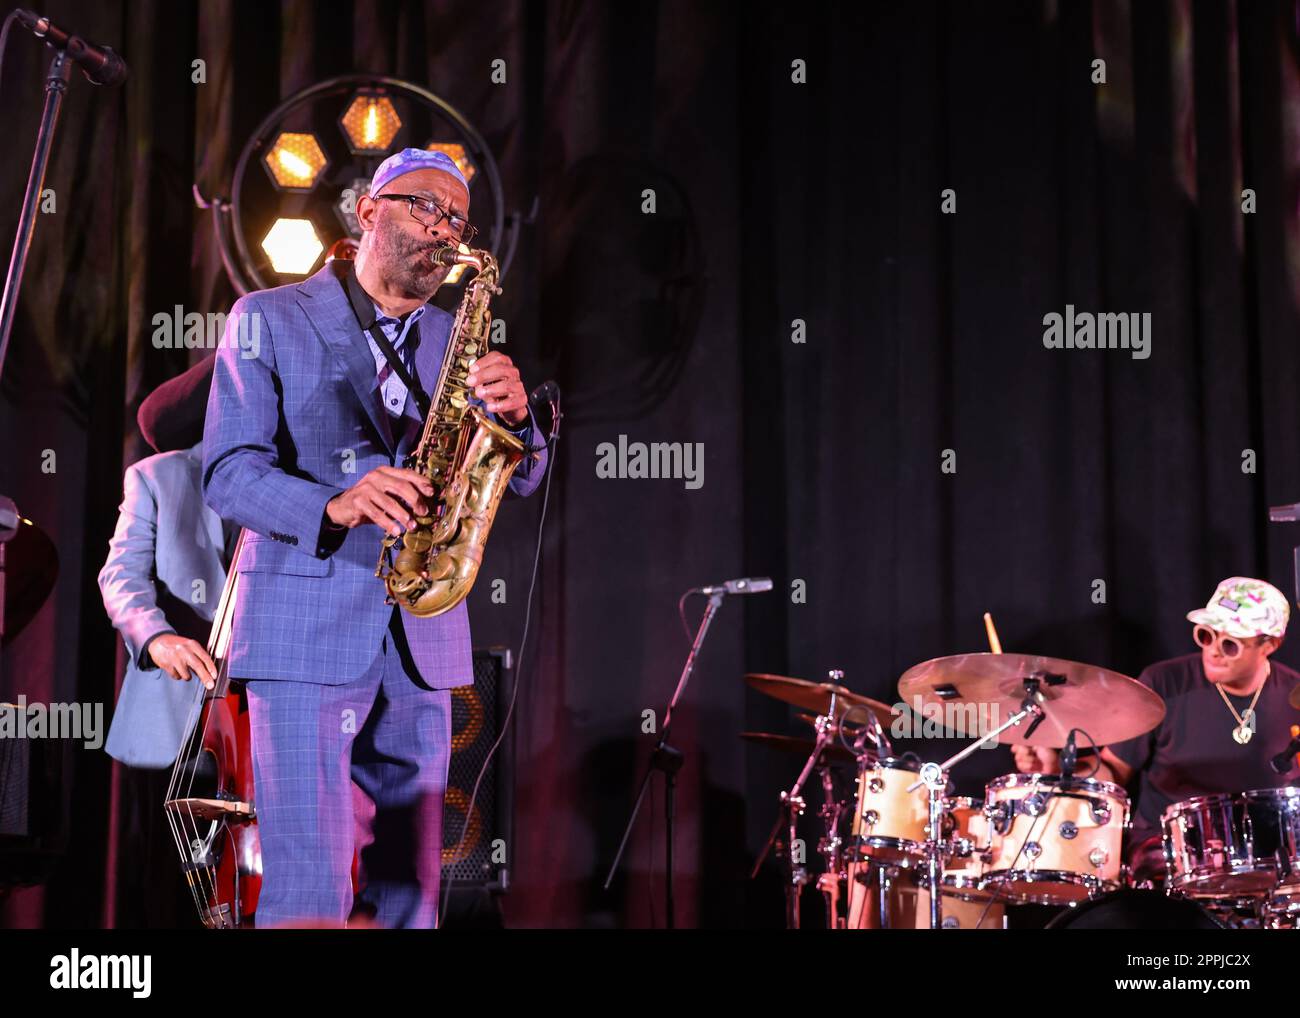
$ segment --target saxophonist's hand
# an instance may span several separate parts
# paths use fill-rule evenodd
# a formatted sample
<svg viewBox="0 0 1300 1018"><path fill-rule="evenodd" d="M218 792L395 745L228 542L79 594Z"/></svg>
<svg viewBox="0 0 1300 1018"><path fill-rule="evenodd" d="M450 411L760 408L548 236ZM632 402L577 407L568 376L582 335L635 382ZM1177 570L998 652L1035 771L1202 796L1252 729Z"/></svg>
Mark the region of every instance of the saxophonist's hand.
<svg viewBox="0 0 1300 1018"><path fill-rule="evenodd" d="M499 416L509 425L517 428L528 416L528 396L518 370L508 356L497 351L491 351L474 361L466 378L475 396L484 401L487 410Z"/></svg>
<svg viewBox="0 0 1300 1018"><path fill-rule="evenodd" d="M330 521L337 526L352 528L372 522L391 534L398 535L415 525L412 513L423 514L428 511L428 505L421 496L433 497L433 486L423 474L413 470L390 466L381 466L364 475L353 487L330 500L326 506L326 513Z"/></svg>

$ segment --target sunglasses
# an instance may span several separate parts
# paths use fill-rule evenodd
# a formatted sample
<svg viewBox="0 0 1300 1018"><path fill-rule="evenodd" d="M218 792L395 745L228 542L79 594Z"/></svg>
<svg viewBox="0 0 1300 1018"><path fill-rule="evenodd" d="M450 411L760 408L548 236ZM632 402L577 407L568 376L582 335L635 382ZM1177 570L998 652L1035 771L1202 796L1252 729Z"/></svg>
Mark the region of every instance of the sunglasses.
<svg viewBox="0 0 1300 1018"><path fill-rule="evenodd" d="M1239 656L1245 648L1246 641L1223 634L1203 624L1196 624L1193 629L1194 640L1201 648L1209 648L1218 643L1220 652L1225 658L1233 659ZM1257 638L1249 642L1253 644L1260 642Z"/></svg>

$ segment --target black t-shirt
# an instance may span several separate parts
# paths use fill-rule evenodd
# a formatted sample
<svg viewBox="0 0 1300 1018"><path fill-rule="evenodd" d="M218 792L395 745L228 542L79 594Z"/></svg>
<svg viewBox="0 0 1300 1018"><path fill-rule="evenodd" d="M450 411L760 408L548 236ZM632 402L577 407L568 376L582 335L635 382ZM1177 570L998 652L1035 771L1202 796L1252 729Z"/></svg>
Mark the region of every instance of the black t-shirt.
<svg viewBox="0 0 1300 1018"><path fill-rule="evenodd" d="M1128 790L1138 798L1132 810L1132 843L1161 832L1161 815L1169 805L1192 797L1300 784L1300 770L1293 768L1289 775L1279 775L1270 768L1269 760L1288 747L1291 723L1300 723L1300 713L1289 705L1289 695L1300 683L1300 673L1271 660L1272 672L1263 687L1255 709L1255 734L1246 745L1238 744L1232 733L1237 724L1216 687L1205 677L1200 652L1150 665L1137 679L1162 697L1166 706L1166 717L1152 732L1110 747L1118 758L1134 767L1137 773ZM1253 693L1245 697L1227 695L1239 716L1249 707Z"/></svg>

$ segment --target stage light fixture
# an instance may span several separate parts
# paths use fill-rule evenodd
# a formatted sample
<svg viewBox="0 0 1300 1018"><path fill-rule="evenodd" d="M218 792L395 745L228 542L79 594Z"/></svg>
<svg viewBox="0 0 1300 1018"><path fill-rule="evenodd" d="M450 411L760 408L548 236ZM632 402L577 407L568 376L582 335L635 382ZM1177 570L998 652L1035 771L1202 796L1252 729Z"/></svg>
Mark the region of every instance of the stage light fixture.
<svg viewBox="0 0 1300 1018"><path fill-rule="evenodd" d="M441 152L453 160L464 177L467 184L471 183L477 171L473 161L469 156L464 146L456 143L440 142L432 142L424 147L428 151Z"/></svg>
<svg viewBox="0 0 1300 1018"><path fill-rule="evenodd" d="M373 154L386 152L403 124L392 101L382 93L361 91L351 101L339 121L353 154Z"/></svg>
<svg viewBox="0 0 1300 1018"><path fill-rule="evenodd" d="M499 253L502 280L506 276L525 217L518 211L507 217L499 172L486 142L466 118L442 98L415 83L383 75L353 74L326 79L289 96L268 112L241 149L231 177L230 196L206 198L195 188L195 199L201 208L210 208L224 267L237 294L286 282L284 276L301 276L321 261L322 252L343 237L362 237L354 211L381 159L407 144L406 134L432 139L425 148L446 153L474 185L473 220L480 232L475 245ZM302 127L337 124L340 131L303 132ZM453 284L467 276L465 268L457 265L447 281ZM261 163L265 177L252 168L253 161ZM286 227L276 216L299 221Z"/></svg>
<svg viewBox="0 0 1300 1018"><path fill-rule="evenodd" d="M309 133L281 132L263 159L263 164L278 188L290 191L307 192L311 190L327 165L327 159L315 137Z"/></svg>
<svg viewBox="0 0 1300 1018"><path fill-rule="evenodd" d="M278 218L264 238L261 245L276 272L291 275L306 275L312 269L323 250L323 246L311 221L306 219Z"/></svg>

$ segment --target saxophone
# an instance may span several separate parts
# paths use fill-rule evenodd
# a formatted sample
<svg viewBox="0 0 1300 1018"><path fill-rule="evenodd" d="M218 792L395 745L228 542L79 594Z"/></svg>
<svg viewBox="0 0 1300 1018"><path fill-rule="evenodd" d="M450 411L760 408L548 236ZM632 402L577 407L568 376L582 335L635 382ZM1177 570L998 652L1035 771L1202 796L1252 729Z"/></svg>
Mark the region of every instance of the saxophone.
<svg viewBox="0 0 1300 1018"><path fill-rule="evenodd" d="M463 264L478 270L474 279L467 285L455 318L419 443L405 464L428 478L434 489L427 515L415 516L415 526L399 536L385 535L375 575L384 581L390 602L419 617L435 616L451 610L468 596L481 565L483 551L499 502L526 449L520 440L489 419L483 409L470 403L470 389L465 380L473 361L487 351L491 296L498 294L499 267L494 257L484 249L461 252L450 246L437 249L430 257L439 265Z"/></svg>

